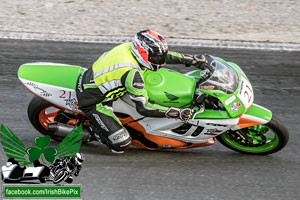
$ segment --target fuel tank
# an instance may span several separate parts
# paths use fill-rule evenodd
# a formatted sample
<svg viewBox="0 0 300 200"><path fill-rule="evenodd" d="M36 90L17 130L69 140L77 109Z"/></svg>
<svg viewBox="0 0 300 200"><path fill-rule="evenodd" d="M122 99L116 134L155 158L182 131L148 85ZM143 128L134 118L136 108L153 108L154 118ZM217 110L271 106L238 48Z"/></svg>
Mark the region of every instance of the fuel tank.
<svg viewBox="0 0 300 200"><path fill-rule="evenodd" d="M196 81L192 78L177 72L168 69L162 68L161 70L155 71L148 70L143 73L145 84L145 88L147 91L150 101L153 101L158 104L170 107L176 107L180 108L182 107L189 106L192 101L194 94L196 83Z"/></svg>

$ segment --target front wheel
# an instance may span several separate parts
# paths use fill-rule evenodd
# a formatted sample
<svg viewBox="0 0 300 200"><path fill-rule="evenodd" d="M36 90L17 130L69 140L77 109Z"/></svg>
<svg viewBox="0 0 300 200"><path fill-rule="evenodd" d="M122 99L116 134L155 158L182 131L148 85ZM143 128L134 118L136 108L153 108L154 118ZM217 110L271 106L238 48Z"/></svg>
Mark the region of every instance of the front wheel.
<svg viewBox="0 0 300 200"><path fill-rule="evenodd" d="M63 169L61 170L56 172L55 176L53 180L53 183L56 184L62 181L67 177L68 173L64 170Z"/></svg>
<svg viewBox="0 0 300 200"><path fill-rule="evenodd" d="M264 155L274 153L280 150L287 144L289 137L288 132L281 121L275 118L272 118L271 121L266 124L253 126L238 130L234 131L228 131L218 136L217 137L218 141L222 143L225 146L233 150L238 152L247 154ZM245 135L248 139L244 138Z"/></svg>

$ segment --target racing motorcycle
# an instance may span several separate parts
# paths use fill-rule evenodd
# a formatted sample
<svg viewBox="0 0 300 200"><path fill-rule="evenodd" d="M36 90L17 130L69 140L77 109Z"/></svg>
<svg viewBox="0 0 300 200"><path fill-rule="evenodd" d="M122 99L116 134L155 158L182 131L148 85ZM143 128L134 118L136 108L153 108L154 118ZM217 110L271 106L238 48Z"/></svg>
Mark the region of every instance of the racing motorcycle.
<svg viewBox="0 0 300 200"><path fill-rule="evenodd" d="M68 182L66 183L71 183L73 182L73 178L72 175L78 176L81 166L77 166L75 163L69 162L69 159L67 158L63 158L65 159L60 159L60 161L56 161L53 165L50 166L50 174L46 181L51 181L55 184L57 184L63 181Z"/></svg>
<svg viewBox="0 0 300 200"><path fill-rule="evenodd" d="M144 117L137 113L135 105L126 94L114 101L113 106L114 113L128 130L133 140L132 144L138 147L151 150L176 148L174 149L182 149L206 146L214 144L216 139L227 147L235 151L248 154L270 154L281 150L288 142L289 134L282 122L273 116L271 111L254 103L254 94L252 86L248 78L238 65L210 55L206 55L209 67L203 70L196 70L183 74L164 68L157 71L146 70L142 73L150 100L164 106L182 108L190 107L195 111L189 120L183 121L177 119ZM18 71L18 77L28 90L35 95L28 106L28 116L33 126L44 135L49 135L52 139L60 141L73 129L82 124L83 128L83 141L87 142L95 140L92 126L78 106L76 95L76 90L79 78L86 69L80 66L52 63L39 63L29 63L21 65Z"/></svg>

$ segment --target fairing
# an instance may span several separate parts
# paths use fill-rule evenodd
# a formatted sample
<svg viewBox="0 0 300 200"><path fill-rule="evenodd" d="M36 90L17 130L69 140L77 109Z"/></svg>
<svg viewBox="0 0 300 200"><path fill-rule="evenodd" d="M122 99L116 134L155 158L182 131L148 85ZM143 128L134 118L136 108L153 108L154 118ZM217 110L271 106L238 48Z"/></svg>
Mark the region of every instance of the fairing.
<svg viewBox="0 0 300 200"><path fill-rule="evenodd" d="M79 66L74 66L62 64L52 63L29 63L21 65L18 71L18 76L20 80L30 92L50 102L58 107L65 108L72 111L77 112L81 112L78 108L78 103L76 95L76 89L78 77L86 70Z"/></svg>
<svg viewBox="0 0 300 200"><path fill-rule="evenodd" d="M38 62L35 63L30 63L24 64L19 67L18 73L18 77L23 79L28 80L35 82L42 83L55 86L72 89L74 90L76 89L78 77L86 70L80 66L76 66L56 63Z"/></svg>
<svg viewBox="0 0 300 200"><path fill-rule="evenodd" d="M254 99L254 95L251 83L240 68L236 64L224 61L220 58L209 56L210 60L210 65L214 71L210 78L202 82L201 71L202 70L198 70L190 72L187 75L196 79L201 80L198 90L202 93L207 94L218 99L222 104L226 111L216 113L219 117L217 118L236 118L247 111L253 103ZM214 111L206 110L202 113L197 115L196 118L207 118L209 112L215 113ZM226 76L223 75L226 74Z"/></svg>

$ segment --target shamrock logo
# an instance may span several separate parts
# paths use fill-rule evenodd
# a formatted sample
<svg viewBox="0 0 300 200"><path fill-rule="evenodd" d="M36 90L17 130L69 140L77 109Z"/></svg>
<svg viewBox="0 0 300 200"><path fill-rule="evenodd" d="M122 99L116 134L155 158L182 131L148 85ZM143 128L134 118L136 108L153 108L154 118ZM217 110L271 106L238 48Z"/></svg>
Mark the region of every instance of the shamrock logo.
<svg viewBox="0 0 300 200"><path fill-rule="evenodd" d="M42 158L41 159L44 164L46 164L43 158L44 157L49 163L53 163L55 158L58 153L58 150L54 147L46 147L49 145L50 141L50 136L46 136L42 137L38 136L34 138L34 144L38 147L30 147L26 149L26 152L29 156L29 160L32 162L36 161L34 160L39 160L42 154Z"/></svg>
<svg viewBox="0 0 300 200"><path fill-rule="evenodd" d="M34 143L37 147L28 147L27 149L20 139L8 128L6 128L1 123L0 132L0 141L3 147L3 150L8 158L13 158L22 166L31 164L35 161L40 159L45 164L45 160L52 164L56 157L73 156L79 151L82 140L82 128L81 124L78 128L72 130L59 144L57 148L53 147L47 147L50 142L50 136L38 137L40 136L34 138Z"/></svg>

